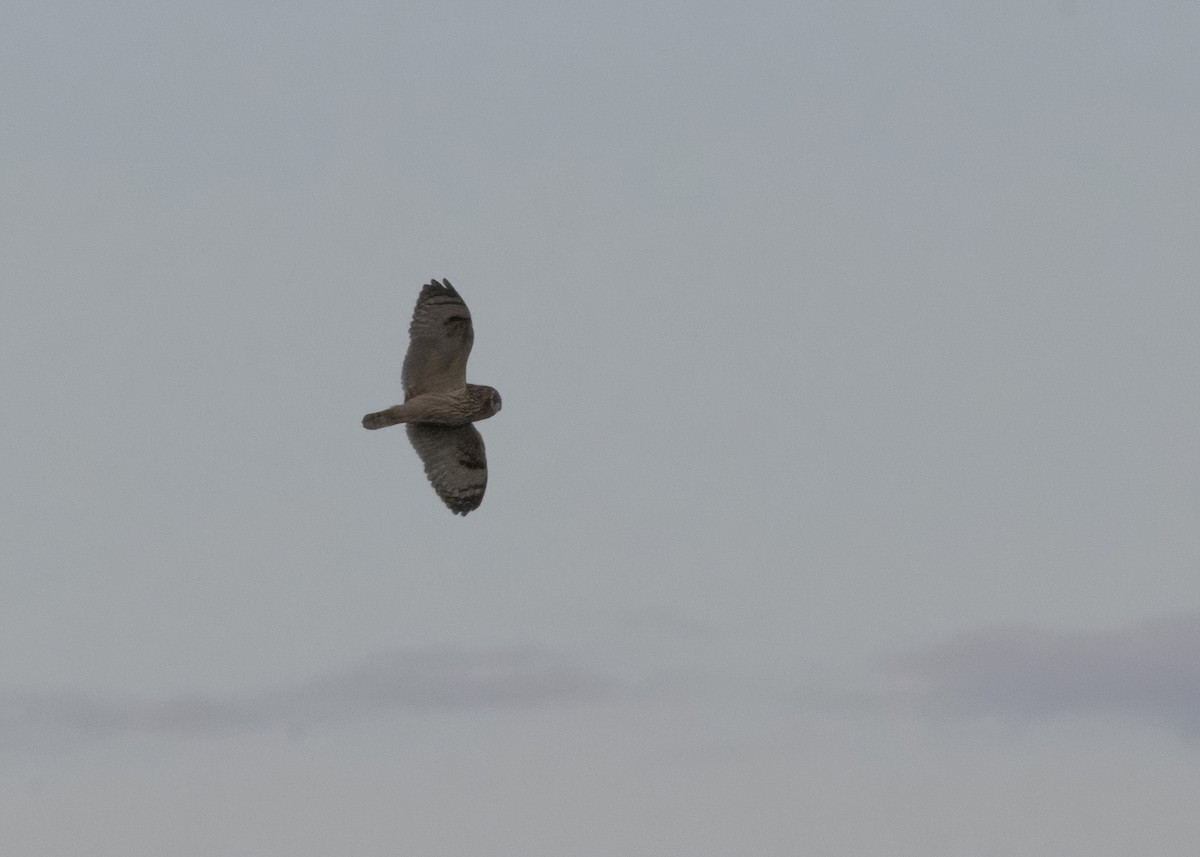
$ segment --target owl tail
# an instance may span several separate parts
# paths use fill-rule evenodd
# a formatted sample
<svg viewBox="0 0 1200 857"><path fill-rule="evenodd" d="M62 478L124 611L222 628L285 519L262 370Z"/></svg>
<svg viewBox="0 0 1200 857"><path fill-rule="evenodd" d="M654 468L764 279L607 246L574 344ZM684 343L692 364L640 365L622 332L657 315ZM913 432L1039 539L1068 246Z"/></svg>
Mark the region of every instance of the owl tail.
<svg viewBox="0 0 1200 857"><path fill-rule="evenodd" d="M400 406L394 406L394 407L378 412L365 415L362 421L364 428L374 430L404 422L405 421L399 414Z"/></svg>

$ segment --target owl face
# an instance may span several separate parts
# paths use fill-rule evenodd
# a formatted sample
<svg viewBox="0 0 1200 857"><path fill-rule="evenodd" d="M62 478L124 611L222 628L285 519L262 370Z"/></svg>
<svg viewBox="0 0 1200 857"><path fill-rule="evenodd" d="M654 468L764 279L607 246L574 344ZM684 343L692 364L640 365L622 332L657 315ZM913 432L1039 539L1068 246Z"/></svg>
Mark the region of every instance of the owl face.
<svg viewBox="0 0 1200 857"><path fill-rule="evenodd" d="M501 397L497 390L489 386L468 384L468 393L471 403L471 410L470 421L476 421L486 419L494 415L500 411L502 406Z"/></svg>
<svg viewBox="0 0 1200 857"><path fill-rule="evenodd" d="M482 408L485 413L485 418L492 416L499 412L502 406L501 396L495 388L487 387L483 399Z"/></svg>

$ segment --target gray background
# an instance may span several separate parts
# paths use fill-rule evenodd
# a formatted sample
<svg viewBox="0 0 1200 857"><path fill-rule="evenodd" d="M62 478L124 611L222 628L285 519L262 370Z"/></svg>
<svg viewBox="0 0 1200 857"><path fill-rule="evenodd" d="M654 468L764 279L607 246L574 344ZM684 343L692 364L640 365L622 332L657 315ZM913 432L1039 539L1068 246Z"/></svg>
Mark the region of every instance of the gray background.
<svg viewBox="0 0 1200 857"><path fill-rule="evenodd" d="M133 3L75 4L8 2L0 13L0 522L0 851L7 855L912 855L1192 855L1200 832L1200 573L1200 407L1196 402L1200 196L1200 11L1185 2L637 3ZM360 415L396 403L410 309L422 282L446 276L470 302L478 333L469 376L503 392L504 412L483 424L492 478L482 509L460 520L439 504L401 430L363 432Z"/></svg>

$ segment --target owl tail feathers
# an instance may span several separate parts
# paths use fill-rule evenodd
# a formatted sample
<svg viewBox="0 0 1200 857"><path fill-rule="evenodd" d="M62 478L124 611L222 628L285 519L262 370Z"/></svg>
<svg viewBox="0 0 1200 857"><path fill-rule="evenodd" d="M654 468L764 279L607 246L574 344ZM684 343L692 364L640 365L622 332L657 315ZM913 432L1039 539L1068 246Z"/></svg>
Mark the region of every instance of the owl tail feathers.
<svg viewBox="0 0 1200 857"><path fill-rule="evenodd" d="M368 414L363 417L362 423L364 428L374 430L404 422L405 421L398 413L400 406L396 406L382 411Z"/></svg>

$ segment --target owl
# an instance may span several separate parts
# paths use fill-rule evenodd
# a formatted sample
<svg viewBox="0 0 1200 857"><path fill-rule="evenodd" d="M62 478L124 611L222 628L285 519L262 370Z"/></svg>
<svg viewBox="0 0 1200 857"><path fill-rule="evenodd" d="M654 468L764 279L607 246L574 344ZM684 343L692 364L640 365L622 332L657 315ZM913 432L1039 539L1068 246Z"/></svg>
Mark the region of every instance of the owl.
<svg viewBox="0 0 1200 857"><path fill-rule="evenodd" d="M466 383L466 366L474 338L472 319L465 302L448 280L424 285L417 300L409 330L409 346L402 368L404 403L362 417L363 427L372 430L402 423L436 493L454 514L465 515L481 505L487 483L487 464L483 439L472 423L489 418L501 410L501 397L493 387Z"/></svg>

